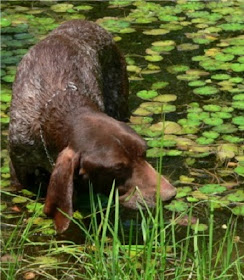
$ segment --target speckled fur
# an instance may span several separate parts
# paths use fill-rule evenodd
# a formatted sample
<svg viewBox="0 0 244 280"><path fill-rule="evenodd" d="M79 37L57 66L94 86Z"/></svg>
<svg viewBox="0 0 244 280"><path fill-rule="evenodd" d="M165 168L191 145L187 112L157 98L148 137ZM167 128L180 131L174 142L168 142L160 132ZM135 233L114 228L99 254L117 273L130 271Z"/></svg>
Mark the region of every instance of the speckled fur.
<svg viewBox="0 0 244 280"><path fill-rule="evenodd" d="M124 59L114 42L111 35L95 23L77 20L73 20L65 23L52 32L46 38L30 49L20 62L13 88L13 94L10 113L9 141L10 149L10 154L21 170L23 158L26 166L36 165L40 161L45 168L49 166L40 137L40 128L49 126L49 131L58 134L48 138L48 131L44 131L44 137L50 140L52 146L52 139L56 140L56 151L65 146L68 140L61 135L67 135L69 127L66 123L66 113L88 104L119 120L124 120L127 116L127 107L128 85ZM74 86L73 88L68 86L71 82ZM31 150L32 157L28 156ZM57 127L52 130L51 126Z"/></svg>

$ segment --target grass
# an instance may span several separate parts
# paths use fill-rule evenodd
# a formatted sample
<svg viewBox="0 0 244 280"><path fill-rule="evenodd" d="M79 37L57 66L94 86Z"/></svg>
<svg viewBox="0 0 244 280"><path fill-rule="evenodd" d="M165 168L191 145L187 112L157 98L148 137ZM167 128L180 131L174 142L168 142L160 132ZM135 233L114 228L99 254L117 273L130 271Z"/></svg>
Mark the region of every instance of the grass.
<svg viewBox="0 0 244 280"><path fill-rule="evenodd" d="M113 186L105 209L100 199L96 203L92 192L90 193L91 205L90 223L86 224L81 220L72 219L79 229L80 234L85 237L84 244L78 244L65 240L58 241L53 235L48 238L35 237L36 230L33 222L39 214L35 213L26 221L23 213L14 229L6 238L6 234L2 236L2 256L8 256L8 260L2 262L1 271L1 279L22 279L23 276L34 275L36 279L57 279L61 280L72 279L110 279L160 280L177 279L217 280L228 279L239 280L244 279L243 271L244 267L244 255L239 251L236 233L237 219L231 216L226 226L225 234L216 240L215 235L216 228L214 208L209 201L209 208L208 229L201 232L199 220L193 230L190 224L186 227L184 236L179 238L177 221L179 217L173 212L170 223L164 220L164 209L162 203L158 198L156 210L152 211L146 207L146 210L139 209L136 220L130 220L130 225L125 227L120 218L120 213L118 193ZM193 205L188 212L181 215L187 214L190 219L194 210Z"/></svg>

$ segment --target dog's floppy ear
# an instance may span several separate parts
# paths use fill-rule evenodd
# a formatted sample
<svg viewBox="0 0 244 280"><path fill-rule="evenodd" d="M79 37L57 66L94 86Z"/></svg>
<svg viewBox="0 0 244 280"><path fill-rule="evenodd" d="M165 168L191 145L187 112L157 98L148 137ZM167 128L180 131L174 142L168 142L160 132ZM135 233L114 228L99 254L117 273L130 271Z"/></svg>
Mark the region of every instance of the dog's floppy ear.
<svg viewBox="0 0 244 280"><path fill-rule="evenodd" d="M68 215L72 216L73 209L72 206L73 184L73 179L74 171L77 166L79 161L78 156L70 147L66 147L58 156L53 172L52 172L47 192L47 195L45 203L44 212L47 215L54 218L55 225L58 232L62 232L66 230L69 226L70 220L57 209L58 208L60 209Z"/></svg>

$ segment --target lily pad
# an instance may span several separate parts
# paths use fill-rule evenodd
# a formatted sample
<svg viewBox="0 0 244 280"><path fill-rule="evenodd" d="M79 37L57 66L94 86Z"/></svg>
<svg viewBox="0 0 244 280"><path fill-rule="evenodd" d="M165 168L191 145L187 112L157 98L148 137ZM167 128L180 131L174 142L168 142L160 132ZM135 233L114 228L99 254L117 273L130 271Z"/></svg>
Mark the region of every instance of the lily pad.
<svg viewBox="0 0 244 280"><path fill-rule="evenodd" d="M196 139L196 142L201 145L208 145L213 143L214 141L214 139L210 138L203 137L198 137L200 138Z"/></svg>
<svg viewBox="0 0 244 280"><path fill-rule="evenodd" d="M20 204L25 203L29 200L27 198L20 196L16 196L18 197L14 197L12 200L13 203Z"/></svg>
<svg viewBox="0 0 244 280"><path fill-rule="evenodd" d="M226 187L222 186L218 184L208 184L204 185L205 186L199 188L199 191L203 193L204 194L214 194L221 193L225 191L226 191Z"/></svg>
<svg viewBox="0 0 244 280"><path fill-rule="evenodd" d="M164 131L165 134L180 134L182 133L182 129L180 125L174 122L168 121L164 121L166 122L159 122L155 124L153 124L150 128L150 130L155 131Z"/></svg>
<svg viewBox="0 0 244 280"><path fill-rule="evenodd" d="M244 166L239 166L235 168L234 171L239 175L243 177L244 177Z"/></svg>
<svg viewBox="0 0 244 280"><path fill-rule="evenodd" d="M231 69L235 72L244 72L244 64L240 63L232 63L230 66Z"/></svg>
<svg viewBox="0 0 244 280"><path fill-rule="evenodd" d="M240 110L244 110L244 101L240 100L242 101L236 101L232 102L232 107Z"/></svg>
<svg viewBox="0 0 244 280"><path fill-rule="evenodd" d="M240 202L244 201L244 191L242 190L237 190L237 191L233 193L226 196L226 197L229 201L236 202Z"/></svg>
<svg viewBox="0 0 244 280"><path fill-rule="evenodd" d="M236 116L238 117L234 117L232 120L233 123L237 125L243 125L244 123L244 116Z"/></svg>
<svg viewBox="0 0 244 280"><path fill-rule="evenodd" d="M196 88L192 91L196 94L203 95L212 95L218 93L218 89L216 87L210 86L206 86L202 87Z"/></svg>
<svg viewBox="0 0 244 280"><path fill-rule="evenodd" d="M235 56L233 54L229 54L219 53L214 57L217 61L221 61L224 62L233 60Z"/></svg>
<svg viewBox="0 0 244 280"><path fill-rule="evenodd" d="M223 135L222 138L223 139L231 143L244 143L244 139L236 136L228 135Z"/></svg>
<svg viewBox="0 0 244 280"><path fill-rule="evenodd" d="M152 89L154 90L161 89L167 86L169 83L167 82L161 81L163 82L157 82L152 84Z"/></svg>
<svg viewBox="0 0 244 280"><path fill-rule="evenodd" d="M239 205L241 206L237 206L232 209L232 213L235 215L239 215L237 216L241 215L239 216L244 216L244 205Z"/></svg>
<svg viewBox="0 0 244 280"><path fill-rule="evenodd" d="M158 95L157 91L153 90L148 90L150 91L144 90L137 92L137 94L136 95L140 98L146 100L152 99L153 98L157 96Z"/></svg>
<svg viewBox="0 0 244 280"><path fill-rule="evenodd" d="M212 75L211 78L211 79L218 80L228 80L232 77L230 75L226 74L214 74L216 75Z"/></svg>
<svg viewBox="0 0 244 280"><path fill-rule="evenodd" d="M207 118L203 120L204 123L212 126L218 126L222 124L223 124L223 120L220 118L216 118L210 117L212 118Z"/></svg>
<svg viewBox="0 0 244 280"><path fill-rule="evenodd" d="M204 81L198 80L194 80L196 81L192 81L188 83L189 86L194 87L198 87L205 86L206 82Z"/></svg>
<svg viewBox="0 0 244 280"><path fill-rule="evenodd" d="M173 200L170 204L165 206L165 208L171 211L176 212L183 212L187 210L188 208L188 206L186 202L181 201Z"/></svg>
<svg viewBox="0 0 244 280"><path fill-rule="evenodd" d="M177 96L173 94L164 94L162 95L158 95L157 97L153 98L153 101L162 102L168 102L175 101L177 98Z"/></svg>
<svg viewBox="0 0 244 280"><path fill-rule="evenodd" d="M237 130L237 129L234 125L227 123L225 124L219 125L214 127L213 130L219 133L227 134L236 132Z"/></svg>
<svg viewBox="0 0 244 280"><path fill-rule="evenodd" d="M203 108L205 111L216 112L220 111L221 109L221 107L217 105L213 105L212 104L208 105L204 105Z"/></svg>
<svg viewBox="0 0 244 280"><path fill-rule="evenodd" d="M60 3L62 4L57 4L53 5L50 7L54 12L63 13L67 12L67 10L72 9L74 5L72 4Z"/></svg>
<svg viewBox="0 0 244 280"><path fill-rule="evenodd" d="M137 108L134 112L133 110L133 115L144 116L148 116L152 115L152 112L150 112L144 108L138 107L140 108Z"/></svg>
<svg viewBox="0 0 244 280"><path fill-rule="evenodd" d="M193 231L197 230L198 232L201 231L199 232L203 231L206 231L208 228L209 227L205 224L204 224L198 223L200 224L195 224L191 225L191 229L195 230Z"/></svg>
<svg viewBox="0 0 244 280"><path fill-rule="evenodd" d="M219 27L226 31L239 31L244 30L244 24L236 23L227 23L219 25Z"/></svg>
<svg viewBox="0 0 244 280"><path fill-rule="evenodd" d="M145 55L145 60L152 62L158 62L163 60L163 57L159 55L153 55L149 56L150 55L146 56Z"/></svg>
<svg viewBox="0 0 244 280"><path fill-rule="evenodd" d="M199 79L199 76L190 74L180 74L182 75L177 75L177 79L187 81L191 81Z"/></svg>
<svg viewBox="0 0 244 280"><path fill-rule="evenodd" d="M217 112L211 113L211 117L214 118L228 119L232 117L232 114L231 114L227 112L224 112L220 111L222 112Z"/></svg>
<svg viewBox="0 0 244 280"><path fill-rule="evenodd" d="M176 74L174 73L184 72L189 69L189 67L185 65L175 65L167 67L167 71L171 73Z"/></svg>
<svg viewBox="0 0 244 280"><path fill-rule="evenodd" d="M204 137L205 136L207 138L215 139L219 137L219 133L218 133L214 131L206 131L202 133Z"/></svg>
<svg viewBox="0 0 244 280"><path fill-rule="evenodd" d="M164 29L150 29L152 30L147 30L143 32L143 34L148 35L153 35L155 36L159 35L163 35L168 33L171 31Z"/></svg>
<svg viewBox="0 0 244 280"><path fill-rule="evenodd" d="M1 17L0 24L1 28L7 27L11 25L12 23L12 21L8 18Z"/></svg>
<svg viewBox="0 0 244 280"><path fill-rule="evenodd" d="M192 191L191 187L187 187L189 186L185 187L178 187L177 189L177 193L176 198L180 198L185 197Z"/></svg>
<svg viewBox="0 0 244 280"><path fill-rule="evenodd" d="M199 45L188 43L184 43L177 46L178 51L190 51L194 50L199 49Z"/></svg>

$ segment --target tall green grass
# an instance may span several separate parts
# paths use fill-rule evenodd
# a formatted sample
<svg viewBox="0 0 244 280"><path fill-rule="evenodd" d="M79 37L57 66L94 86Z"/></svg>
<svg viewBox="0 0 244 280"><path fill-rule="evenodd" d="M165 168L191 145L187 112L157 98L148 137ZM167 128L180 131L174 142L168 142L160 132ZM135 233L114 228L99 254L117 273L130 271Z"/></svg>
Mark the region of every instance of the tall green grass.
<svg viewBox="0 0 244 280"><path fill-rule="evenodd" d="M180 218L176 213L172 213L171 220L165 221L163 203L157 198L157 206L153 211L145 205L145 209L139 208L137 218L131 220L129 226L124 224L120 218L119 196L117 191L113 185L106 207L104 206L99 198L96 204L92 190L90 194L91 206L91 213L89 223L72 219L79 229L80 234L85 237L84 244L77 244L73 242L64 240L58 241L54 236L44 241L34 240L33 235L35 228L32 222L35 215L27 221L26 227L22 228L23 216L6 241L3 236L2 249L4 253L16 257L16 261L2 263L1 271L2 279L19 279L28 272L33 272L40 279L56 279L60 280L73 279L110 279L130 279L156 280L181 279L214 280L228 279L239 280L244 279L244 257L235 241L236 235L237 219L231 216L226 226L225 233L216 240L215 236L216 227L214 209L211 202L209 202L208 230L200 231L199 220L193 230L190 223L186 226L184 236L179 237L179 227L176 220ZM194 210L193 205L187 213L183 213L179 216L188 215L190 221ZM31 253L30 248L39 248L35 253ZM40 255L46 259L40 259Z"/></svg>

